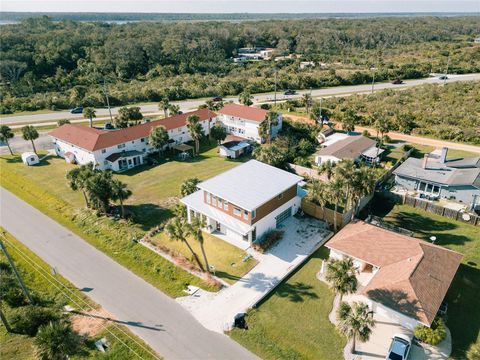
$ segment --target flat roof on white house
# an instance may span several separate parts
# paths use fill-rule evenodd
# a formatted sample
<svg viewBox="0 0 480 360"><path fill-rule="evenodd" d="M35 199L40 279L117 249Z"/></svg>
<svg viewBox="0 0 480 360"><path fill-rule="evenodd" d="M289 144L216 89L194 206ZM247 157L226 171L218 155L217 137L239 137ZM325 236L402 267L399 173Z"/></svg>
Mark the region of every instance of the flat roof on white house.
<svg viewBox="0 0 480 360"><path fill-rule="evenodd" d="M199 184L198 188L211 193L246 210L252 211L281 193L303 180L302 177L255 160L251 160L247 162Z"/></svg>

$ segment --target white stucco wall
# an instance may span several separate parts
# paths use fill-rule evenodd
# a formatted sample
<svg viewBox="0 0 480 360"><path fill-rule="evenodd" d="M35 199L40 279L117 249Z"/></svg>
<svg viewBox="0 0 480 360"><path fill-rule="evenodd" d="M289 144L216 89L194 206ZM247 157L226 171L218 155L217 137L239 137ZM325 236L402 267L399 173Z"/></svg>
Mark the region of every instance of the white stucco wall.
<svg viewBox="0 0 480 360"><path fill-rule="evenodd" d="M65 152L70 152L74 154L77 161L80 165L91 163L96 163L95 157L93 153L72 144L66 142L62 140L54 138L53 143L54 141L54 148L57 155L61 157L65 157Z"/></svg>
<svg viewBox="0 0 480 360"><path fill-rule="evenodd" d="M270 231L276 229L276 221L275 217L288 208L292 206L292 217L300 209L301 205L301 199L299 196L295 196L295 197L272 212L271 213L254 224L256 228L256 235L257 239L261 238L264 235Z"/></svg>
<svg viewBox="0 0 480 360"><path fill-rule="evenodd" d="M338 158L333 156L328 155L324 155L320 156L321 155L316 155L315 158L315 162L318 166L319 165L324 162L329 161L333 162L331 163L336 163L340 161L341 159Z"/></svg>
<svg viewBox="0 0 480 360"><path fill-rule="evenodd" d="M258 131L260 124L258 121L254 121L242 118L220 114L215 120L222 122L228 133L255 141L255 142L260 143L261 139L258 134ZM278 121L278 125L272 127L272 137L277 136L278 132L281 130L282 126L283 119L281 114L279 114Z"/></svg>

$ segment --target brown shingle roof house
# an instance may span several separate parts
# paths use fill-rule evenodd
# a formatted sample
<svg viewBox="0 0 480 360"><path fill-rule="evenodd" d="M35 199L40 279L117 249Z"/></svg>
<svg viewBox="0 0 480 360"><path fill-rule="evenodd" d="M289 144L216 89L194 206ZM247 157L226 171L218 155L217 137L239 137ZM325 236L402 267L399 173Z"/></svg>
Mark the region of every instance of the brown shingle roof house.
<svg viewBox="0 0 480 360"><path fill-rule="evenodd" d="M463 255L439 246L421 240L384 229L377 226L360 221L356 221L347 225L330 240L326 245L334 253L348 256L355 259L356 263L367 264L373 268L371 280L359 292L370 299L428 326L432 324L460 264Z"/></svg>

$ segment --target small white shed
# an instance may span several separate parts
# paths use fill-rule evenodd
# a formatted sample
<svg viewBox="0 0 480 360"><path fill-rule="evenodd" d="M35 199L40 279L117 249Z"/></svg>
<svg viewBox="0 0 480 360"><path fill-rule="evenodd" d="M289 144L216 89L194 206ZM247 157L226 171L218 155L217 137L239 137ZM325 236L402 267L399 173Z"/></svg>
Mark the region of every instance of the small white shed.
<svg viewBox="0 0 480 360"><path fill-rule="evenodd" d="M37 154L33 152L26 152L21 155L23 163L29 166L34 165L39 163L39 158Z"/></svg>

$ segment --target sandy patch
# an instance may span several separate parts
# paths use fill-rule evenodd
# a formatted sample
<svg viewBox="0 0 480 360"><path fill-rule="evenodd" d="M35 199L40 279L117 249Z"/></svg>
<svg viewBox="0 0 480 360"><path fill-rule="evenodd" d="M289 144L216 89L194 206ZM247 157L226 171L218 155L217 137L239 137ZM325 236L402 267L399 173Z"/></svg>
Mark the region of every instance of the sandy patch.
<svg viewBox="0 0 480 360"><path fill-rule="evenodd" d="M71 320L73 329L80 334L84 334L88 336L95 336L103 330L106 322L113 317L107 312L101 308L98 310L93 310L82 312L82 314L77 313L72 315Z"/></svg>

